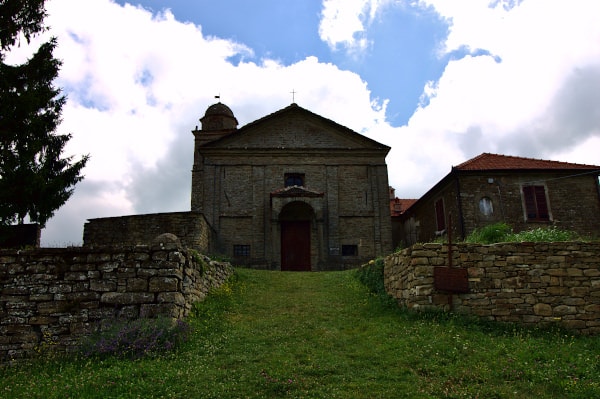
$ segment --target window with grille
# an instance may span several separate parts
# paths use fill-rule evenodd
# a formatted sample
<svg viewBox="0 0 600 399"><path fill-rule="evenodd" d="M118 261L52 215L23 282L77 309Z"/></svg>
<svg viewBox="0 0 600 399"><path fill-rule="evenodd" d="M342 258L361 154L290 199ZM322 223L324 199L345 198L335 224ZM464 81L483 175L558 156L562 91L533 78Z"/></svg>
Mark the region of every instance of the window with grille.
<svg viewBox="0 0 600 399"><path fill-rule="evenodd" d="M234 257L249 257L250 255L250 245L234 245L233 247L233 251Z"/></svg>
<svg viewBox="0 0 600 399"><path fill-rule="evenodd" d="M304 186L304 174L298 173L286 173L284 176L284 186L287 187L296 186L300 186L300 187Z"/></svg>
<svg viewBox="0 0 600 399"><path fill-rule="evenodd" d="M550 221L549 213L549 209L547 201L545 187L543 186L523 186L523 194L525 206L525 211L527 220L534 221Z"/></svg>

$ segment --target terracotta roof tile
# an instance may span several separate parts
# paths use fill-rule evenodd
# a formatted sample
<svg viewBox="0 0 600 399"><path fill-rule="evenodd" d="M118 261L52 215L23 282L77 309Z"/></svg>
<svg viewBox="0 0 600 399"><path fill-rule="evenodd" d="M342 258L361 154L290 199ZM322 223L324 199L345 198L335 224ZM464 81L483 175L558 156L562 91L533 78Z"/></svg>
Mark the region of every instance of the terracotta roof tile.
<svg viewBox="0 0 600 399"><path fill-rule="evenodd" d="M390 200L390 207L391 215L394 216L398 216L401 214L417 201L417 199L405 199L395 198Z"/></svg>
<svg viewBox="0 0 600 399"><path fill-rule="evenodd" d="M543 160L530 158L501 155L488 153L484 153L452 168L459 171L496 170L502 170L517 169L521 170L528 169L536 170L547 169L557 169L566 170L570 169L577 170L600 170L600 166L554 161Z"/></svg>

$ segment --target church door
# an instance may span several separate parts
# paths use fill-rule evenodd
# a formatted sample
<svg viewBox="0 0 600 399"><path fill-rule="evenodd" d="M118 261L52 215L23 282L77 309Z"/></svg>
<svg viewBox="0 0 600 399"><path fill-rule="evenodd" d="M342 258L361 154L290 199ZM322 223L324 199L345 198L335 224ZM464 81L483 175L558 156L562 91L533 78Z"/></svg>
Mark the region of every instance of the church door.
<svg viewBox="0 0 600 399"><path fill-rule="evenodd" d="M310 258L310 221L297 220L295 221L281 221L281 250L282 260L281 267L282 271L311 271Z"/></svg>

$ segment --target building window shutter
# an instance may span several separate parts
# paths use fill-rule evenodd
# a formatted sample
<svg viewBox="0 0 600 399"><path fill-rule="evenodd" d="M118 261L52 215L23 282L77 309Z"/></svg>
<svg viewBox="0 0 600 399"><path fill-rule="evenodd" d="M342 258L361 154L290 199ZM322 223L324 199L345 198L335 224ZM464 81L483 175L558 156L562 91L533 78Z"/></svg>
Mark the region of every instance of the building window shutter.
<svg viewBox="0 0 600 399"><path fill-rule="evenodd" d="M526 210L527 220L549 221L549 207L546 199L545 186L523 186L523 192Z"/></svg>
<svg viewBox="0 0 600 399"><path fill-rule="evenodd" d="M442 231L446 228L445 223L445 217L443 199L439 198L435 203L435 207L437 226L438 231Z"/></svg>

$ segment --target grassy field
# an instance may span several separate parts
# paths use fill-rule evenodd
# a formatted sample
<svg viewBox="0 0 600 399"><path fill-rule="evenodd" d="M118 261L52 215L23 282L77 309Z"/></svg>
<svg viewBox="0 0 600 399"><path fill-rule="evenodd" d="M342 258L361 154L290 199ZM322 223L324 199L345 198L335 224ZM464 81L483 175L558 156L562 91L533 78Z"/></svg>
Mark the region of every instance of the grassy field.
<svg viewBox="0 0 600 399"><path fill-rule="evenodd" d="M0 369L0 398L282 398L600 398L600 337L573 337L565 333L532 331L468 321L460 317L429 313L417 315L384 304L379 297L372 295L348 272L308 273L286 273L237 269L237 279L214 294L197 309L196 316L189 321L195 329L192 338L176 352L139 360L39 359L30 364Z"/></svg>

